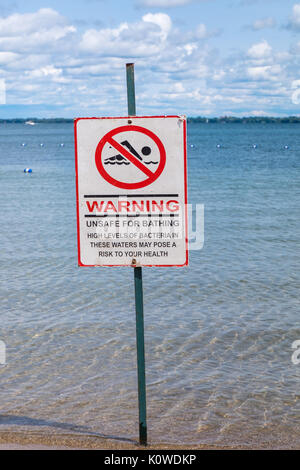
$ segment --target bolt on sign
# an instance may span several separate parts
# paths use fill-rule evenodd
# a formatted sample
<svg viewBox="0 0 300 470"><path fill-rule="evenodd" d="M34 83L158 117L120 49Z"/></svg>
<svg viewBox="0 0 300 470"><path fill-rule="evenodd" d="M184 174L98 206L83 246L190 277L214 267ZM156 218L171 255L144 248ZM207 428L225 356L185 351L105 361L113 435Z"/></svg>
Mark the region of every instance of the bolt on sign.
<svg viewBox="0 0 300 470"><path fill-rule="evenodd" d="M80 266L186 266L188 262L187 219L187 168L186 145L186 118L182 116L173 116L137 117L120 118L79 118L75 120L76 186L77 194L78 257Z"/></svg>

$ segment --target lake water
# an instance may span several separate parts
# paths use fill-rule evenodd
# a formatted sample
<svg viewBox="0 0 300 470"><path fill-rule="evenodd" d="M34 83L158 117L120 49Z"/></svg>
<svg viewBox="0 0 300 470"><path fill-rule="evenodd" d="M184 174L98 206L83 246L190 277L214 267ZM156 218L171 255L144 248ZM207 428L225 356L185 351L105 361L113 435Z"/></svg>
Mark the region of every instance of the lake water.
<svg viewBox="0 0 300 470"><path fill-rule="evenodd" d="M148 430L150 443L239 445L299 447L300 431L300 366L292 363L292 343L300 338L299 309L299 283L300 127L294 124L192 124L188 125L189 202L205 206L205 242L202 251L191 251L189 268L147 268L143 270L144 284ZM7 344L7 364L0 367L0 431L37 431L41 433L78 433L137 440L138 428L134 295L132 268L77 268L74 148L72 124L39 124L33 127L20 124L0 124L0 178L1 184L0 213L0 339ZM32 175L22 172L27 167L34 169Z"/></svg>

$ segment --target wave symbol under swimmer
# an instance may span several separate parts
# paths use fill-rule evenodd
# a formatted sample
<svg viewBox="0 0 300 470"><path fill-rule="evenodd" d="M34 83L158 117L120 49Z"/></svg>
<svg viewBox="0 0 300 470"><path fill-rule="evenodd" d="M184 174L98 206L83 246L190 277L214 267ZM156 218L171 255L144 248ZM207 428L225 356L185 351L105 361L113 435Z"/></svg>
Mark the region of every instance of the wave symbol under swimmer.
<svg viewBox="0 0 300 470"><path fill-rule="evenodd" d="M109 157L104 160L104 164L106 165L110 164L111 165L116 165L114 164L121 165L130 165L131 161L130 163L123 155L119 154L118 154L111 157ZM131 153L137 158L145 164L148 165L152 164L156 165L160 162L156 161L144 161L143 159L127 140L120 143L122 144L122 145L128 148ZM151 148L147 146L145 146L141 149L141 153L145 156L147 156L151 154Z"/></svg>

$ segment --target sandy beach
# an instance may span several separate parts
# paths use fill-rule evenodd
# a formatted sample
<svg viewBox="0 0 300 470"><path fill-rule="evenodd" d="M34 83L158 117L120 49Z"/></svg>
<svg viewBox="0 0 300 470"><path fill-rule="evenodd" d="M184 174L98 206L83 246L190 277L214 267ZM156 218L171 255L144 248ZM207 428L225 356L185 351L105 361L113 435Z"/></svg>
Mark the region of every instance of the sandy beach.
<svg viewBox="0 0 300 470"><path fill-rule="evenodd" d="M2 432L0 435L0 451L3 450L109 450L113 451L140 450L138 451L149 450L185 450L189 451L196 450L269 450L288 449L287 445L279 446L274 446L265 444L252 445L254 444L244 445L238 445L226 446L218 445L196 444L191 445L166 443L151 443L151 440L147 447L140 446L137 441L118 438L109 438L79 435L57 434L53 435L44 433L18 432Z"/></svg>
<svg viewBox="0 0 300 470"><path fill-rule="evenodd" d="M0 450L211 450L223 450L242 449L242 447L227 447L200 445L176 445L160 443L161 444L149 444L146 448L138 445L138 442L132 441L127 441L116 439L110 439L98 437L65 435L45 435L32 433L5 432L0 434Z"/></svg>

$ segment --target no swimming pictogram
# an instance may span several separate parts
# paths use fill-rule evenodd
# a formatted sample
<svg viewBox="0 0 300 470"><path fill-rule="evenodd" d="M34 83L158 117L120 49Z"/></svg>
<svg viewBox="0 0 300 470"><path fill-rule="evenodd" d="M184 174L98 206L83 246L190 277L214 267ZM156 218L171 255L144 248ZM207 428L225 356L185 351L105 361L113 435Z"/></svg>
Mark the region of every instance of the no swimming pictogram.
<svg viewBox="0 0 300 470"><path fill-rule="evenodd" d="M127 125L115 128L103 136L96 149L95 156L95 160L97 168L101 176L108 182L114 186L124 189L137 189L145 187L154 182L162 173L165 167L166 161L166 153L164 145L156 134L144 127L133 125Z"/></svg>

